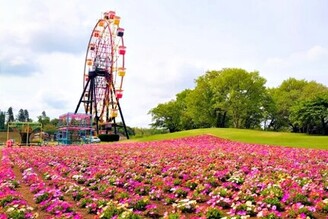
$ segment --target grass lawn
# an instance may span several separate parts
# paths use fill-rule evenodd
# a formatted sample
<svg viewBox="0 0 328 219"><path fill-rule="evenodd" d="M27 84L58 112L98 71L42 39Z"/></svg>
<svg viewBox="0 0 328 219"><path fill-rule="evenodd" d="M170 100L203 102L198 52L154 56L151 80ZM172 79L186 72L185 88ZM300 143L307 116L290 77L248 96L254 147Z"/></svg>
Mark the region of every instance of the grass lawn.
<svg viewBox="0 0 328 219"><path fill-rule="evenodd" d="M192 136L205 134L209 134L214 135L218 137L241 142L261 144L274 145L296 147L308 148L321 149L328 149L328 136L315 136L303 134L282 132L273 132L253 130L242 129L224 128L209 128L207 129L199 129L184 131L174 133L155 135L146 137L138 139L133 139L139 141L144 141L161 140Z"/></svg>

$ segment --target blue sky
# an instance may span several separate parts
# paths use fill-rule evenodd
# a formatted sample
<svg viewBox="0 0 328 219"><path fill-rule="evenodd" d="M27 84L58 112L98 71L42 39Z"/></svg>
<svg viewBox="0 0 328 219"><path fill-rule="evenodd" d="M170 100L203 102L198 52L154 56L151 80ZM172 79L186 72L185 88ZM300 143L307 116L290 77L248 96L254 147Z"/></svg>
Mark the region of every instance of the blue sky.
<svg viewBox="0 0 328 219"><path fill-rule="evenodd" d="M266 78L268 87L278 86L282 81L291 77L299 79L314 80L328 86L328 1L322 0L313 1L303 0L271 0L267 1L253 0L201 0L127 0L123 1L105 0L86 1L82 0L14 0L10 1L0 0L0 110L6 111L11 105L17 115L19 108L27 109L34 120L44 110L51 119L65 113L74 111L82 91L82 79L85 54L91 31L103 12L113 10L121 17L121 25L125 30L124 40L127 47L126 62L127 73L124 82L124 94L121 103L126 122L129 126L146 127L152 122L148 111L159 104L173 99L177 93L185 89L194 87L194 80L208 70L218 70L231 67L242 68L249 71L257 70L262 77Z"/></svg>

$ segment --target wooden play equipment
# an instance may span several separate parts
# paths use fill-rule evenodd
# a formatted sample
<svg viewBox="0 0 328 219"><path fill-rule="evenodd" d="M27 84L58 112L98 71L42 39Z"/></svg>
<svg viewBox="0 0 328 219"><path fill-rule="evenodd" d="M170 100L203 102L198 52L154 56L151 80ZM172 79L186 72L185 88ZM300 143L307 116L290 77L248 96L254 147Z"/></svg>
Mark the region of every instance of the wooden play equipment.
<svg viewBox="0 0 328 219"><path fill-rule="evenodd" d="M15 142L16 143L20 145L25 145L27 146L33 144L31 143L41 145L43 141L42 137L41 136L37 142L31 142L31 138L34 133L38 132L42 133L42 124L37 122L8 122L7 127L7 146L13 146ZM16 138L15 141L12 137L11 139L11 132L18 132L20 135L20 142L18 142Z"/></svg>

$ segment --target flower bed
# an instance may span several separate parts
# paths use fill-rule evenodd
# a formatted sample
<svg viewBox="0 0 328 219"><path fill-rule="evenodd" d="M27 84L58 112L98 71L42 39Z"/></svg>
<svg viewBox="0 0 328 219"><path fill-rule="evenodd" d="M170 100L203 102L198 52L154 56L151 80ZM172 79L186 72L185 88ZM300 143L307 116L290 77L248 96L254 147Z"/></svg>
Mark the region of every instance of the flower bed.
<svg viewBox="0 0 328 219"><path fill-rule="evenodd" d="M101 218L184 218L243 218L250 217L273 218L324 218L328 213L328 151L254 145L238 143L220 139L210 136L199 136L175 140L141 143L119 143L104 145L67 146L49 147L9 148L3 149L11 161L20 168L23 173L23 182L30 186L30 190L34 195L35 201L43 210L58 216L70 218L81 216L73 209L86 209L90 217ZM12 168L7 165L6 169Z"/></svg>
<svg viewBox="0 0 328 219"><path fill-rule="evenodd" d="M13 218L25 218L29 219L36 218L37 215L33 214L33 208L28 205L26 201L20 193L15 190L20 186L20 182L16 180L12 168L12 164L7 155L5 151L0 163L0 219Z"/></svg>

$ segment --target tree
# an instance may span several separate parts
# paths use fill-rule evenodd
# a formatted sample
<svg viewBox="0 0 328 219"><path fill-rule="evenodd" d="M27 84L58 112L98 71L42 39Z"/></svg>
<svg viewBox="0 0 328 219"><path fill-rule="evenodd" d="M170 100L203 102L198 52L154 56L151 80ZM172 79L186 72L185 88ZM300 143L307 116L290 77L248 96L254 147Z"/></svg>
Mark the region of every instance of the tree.
<svg viewBox="0 0 328 219"><path fill-rule="evenodd" d="M9 107L7 113L8 114L7 123L9 122L13 122L14 120L14 116L12 107Z"/></svg>
<svg viewBox="0 0 328 219"><path fill-rule="evenodd" d="M1 111L0 112L0 130L5 130L5 112Z"/></svg>
<svg viewBox="0 0 328 219"><path fill-rule="evenodd" d="M25 114L23 109L20 109L17 116L17 121L21 122L25 122L26 120Z"/></svg>
<svg viewBox="0 0 328 219"><path fill-rule="evenodd" d="M32 122L32 119L29 118L29 113L27 109L25 109L24 112L24 114L26 122Z"/></svg>
<svg viewBox="0 0 328 219"><path fill-rule="evenodd" d="M57 131L57 127L50 123L48 123L43 126L43 131L51 135L52 135Z"/></svg>
<svg viewBox="0 0 328 219"><path fill-rule="evenodd" d="M231 68L218 71L209 71L204 75L199 77L196 81L196 87L192 90L186 90L178 94L176 100L163 104L159 105L151 111L156 126L161 127L171 127L171 130L180 130L194 128L219 127L228 127L231 125L237 128L252 128L259 127L263 119L265 110L268 110L269 105L273 103L267 93L264 85L266 81L264 78L260 77L258 72L248 72L242 69Z"/></svg>
<svg viewBox="0 0 328 219"><path fill-rule="evenodd" d="M278 118L277 113L277 107L273 99L273 94L271 94L275 92L275 89L271 89L270 88L266 89L266 97L264 98L263 111L263 126L264 130L271 130L278 131L281 126L282 125L278 123L276 119Z"/></svg>
<svg viewBox="0 0 328 219"><path fill-rule="evenodd" d="M272 98L275 103L276 107L275 118L273 118L275 125L278 129L288 128L291 127L292 132L299 132L299 126L296 125L299 123L291 122L290 119L291 109L300 102L312 99L323 94L328 91L327 87L319 83L312 81L309 82L305 80L298 80L294 78L290 78L282 82L282 83L279 87L271 89Z"/></svg>
<svg viewBox="0 0 328 219"><path fill-rule="evenodd" d="M307 100L303 101L296 105L291 108L290 120L293 125L299 127L301 132L305 132L309 134L321 134L328 135L328 95L324 96L319 96L311 100Z"/></svg>
<svg viewBox="0 0 328 219"><path fill-rule="evenodd" d="M210 71L196 79L196 85L195 89L191 90L188 94L185 99L186 103L186 108L187 114L191 119L195 127L199 128L216 127L220 127L218 122L223 116L220 115L221 111L224 116L225 110L214 104L214 94L211 88L210 84L213 79L219 76L219 72L215 71Z"/></svg>
<svg viewBox="0 0 328 219"><path fill-rule="evenodd" d="M169 130L169 132L173 132L180 131L179 124L180 122L179 113L176 101L172 100L166 103L160 104L156 107L150 110L149 112L152 116L152 121L154 121L155 122L150 125L153 127L158 127L165 128Z"/></svg>
<svg viewBox="0 0 328 219"><path fill-rule="evenodd" d="M152 121L155 122L151 124L153 128L164 128L169 130L169 132L172 132L191 129L195 127L190 115L187 110L187 98L191 91L192 90L186 89L176 95L176 99L170 101L166 103L160 104L156 107L150 110L149 112L152 116Z"/></svg>
<svg viewBox="0 0 328 219"><path fill-rule="evenodd" d="M41 115L36 118L38 118L38 122L42 124L42 127L46 127L44 126L50 123L50 118L47 116L45 111L43 111Z"/></svg>
<svg viewBox="0 0 328 219"><path fill-rule="evenodd" d="M179 115L179 129L183 130L187 130L195 128L196 126L194 123L190 114L188 111L187 99L189 95L190 95L192 91L190 89L186 89L176 95L176 102L177 112Z"/></svg>
<svg viewBox="0 0 328 219"><path fill-rule="evenodd" d="M262 77L260 77L258 72L248 72L242 69L234 68L227 68L229 69L224 69L218 72L218 76L213 79L210 83L210 88L214 94L212 102L214 103L214 108L227 113L231 119L233 127L238 128L254 128L260 126L260 123L263 117L262 113L263 111L264 101L266 97L266 90L265 86L266 80Z"/></svg>
<svg viewBox="0 0 328 219"><path fill-rule="evenodd" d="M53 118L55 119L51 119L50 123L55 126L57 127L58 125L59 119L57 118Z"/></svg>

